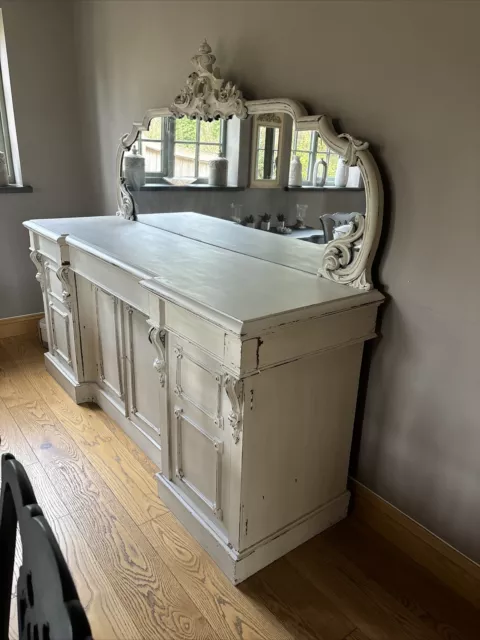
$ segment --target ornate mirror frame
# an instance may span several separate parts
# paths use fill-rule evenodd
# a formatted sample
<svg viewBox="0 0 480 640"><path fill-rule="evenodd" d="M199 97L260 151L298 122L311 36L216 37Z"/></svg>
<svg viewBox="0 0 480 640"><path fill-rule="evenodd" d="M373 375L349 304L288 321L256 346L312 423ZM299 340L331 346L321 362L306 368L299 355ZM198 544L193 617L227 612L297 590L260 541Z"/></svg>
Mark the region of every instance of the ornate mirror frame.
<svg viewBox="0 0 480 640"><path fill-rule="evenodd" d="M330 118L325 115L309 115L302 103L286 98L255 100L245 100L236 85L221 78L218 68L214 67L216 59L208 43L204 41L197 54L191 60L195 70L188 77L185 86L170 106L148 110L141 123L134 123L131 132L122 136L117 153L116 164L118 216L131 220L136 220L134 201L122 177L123 156L134 144L140 131L148 130L151 120L158 117L185 117L207 121L220 118L225 119L235 116L241 119L258 114L281 113L290 115L297 130L316 130L330 148L341 156L349 167L358 166L364 182L366 203L365 216L357 215L350 232L341 238L330 241L319 254L321 261L318 271L320 277L363 290L372 289L371 270L381 231L383 212L383 187L377 164L369 148L368 142L361 141L346 133L337 133Z"/></svg>

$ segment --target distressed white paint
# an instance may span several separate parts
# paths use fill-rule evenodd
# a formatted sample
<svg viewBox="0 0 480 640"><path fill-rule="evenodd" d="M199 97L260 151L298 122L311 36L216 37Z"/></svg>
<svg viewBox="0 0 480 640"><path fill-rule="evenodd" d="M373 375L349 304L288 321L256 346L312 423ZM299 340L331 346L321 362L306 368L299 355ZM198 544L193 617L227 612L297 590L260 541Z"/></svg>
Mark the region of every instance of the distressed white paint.
<svg viewBox="0 0 480 640"><path fill-rule="evenodd" d="M49 338L48 369L77 402L93 400L109 413L162 470L158 476L159 495L206 549L235 584L345 516L348 503L347 470L363 342L375 335L376 310L383 297L376 291L361 292L258 255L259 246L242 245L240 252L172 232L112 217L25 223L31 231L31 247L44 293L47 315L58 305ZM52 256L62 255L62 278L58 280L59 265L44 266L49 259L42 247ZM68 286L70 306L62 297ZM68 331L68 326L79 326L79 332ZM66 329L59 343L60 327Z"/></svg>

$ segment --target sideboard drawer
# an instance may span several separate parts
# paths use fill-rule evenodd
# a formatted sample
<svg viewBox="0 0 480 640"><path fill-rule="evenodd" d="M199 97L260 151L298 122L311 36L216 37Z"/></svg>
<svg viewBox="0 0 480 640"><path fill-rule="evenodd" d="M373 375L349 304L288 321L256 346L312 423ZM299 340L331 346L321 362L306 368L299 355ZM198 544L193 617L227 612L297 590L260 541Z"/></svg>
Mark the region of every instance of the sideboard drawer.
<svg viewBox="0 0 480 640"><path fill-rule="evenodd" d="M174 304L167 302L165 306L165 323L168 328L186 338L191 342L199 346L223 362L225 347L225 332L221 327L217 326L193 313Z"/></svg>
<svg viewBox="0 0 480 640"><path fill-rule="evenodd" d="M126 302L146 315L149 311L147 291L138 284L139 280L138 278L114 265L110 264L75 247L70 246L70 260L71 268L77 273L101 289Z"/></svg>

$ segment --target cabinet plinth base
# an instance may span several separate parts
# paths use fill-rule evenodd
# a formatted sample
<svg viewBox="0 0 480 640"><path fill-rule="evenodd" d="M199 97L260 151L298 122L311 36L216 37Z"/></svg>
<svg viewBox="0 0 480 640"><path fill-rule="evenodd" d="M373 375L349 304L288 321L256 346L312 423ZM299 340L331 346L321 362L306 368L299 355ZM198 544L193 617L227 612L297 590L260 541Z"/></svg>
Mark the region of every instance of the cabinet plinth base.
<svg viewBox="0 0 480 640"><path fill-rule="evenodd" d="M206 520L192 508L177 487L159 472L157 476L159 497L191 534L208 553L233 584L239 584L258 571L308 540L346 517L351 492L346 491L341 495L279 531L273 533L266 539L241 552L231 549L225 541Z"/></svg>
<svg viewBox="0 0 480 640"><path fill-rule="evenodd" d="M98 405L108 416L112 418L161 471L161 446L151 436L129 420L102 389L94 382L77 382L69 372L64 369L51 353L46 353L44 357L46 370L74 401L77 404L92 402Z"/></svg>
<svg viewBox="0 0 480 640"><path fill-rule="evenodd" d="M71 373L64 368L62 366L50 352L44 354L44 362L47 371L75 402L76 404L80 404L93 401L94 397L90 383L81 383L77 382Z"/></svg>

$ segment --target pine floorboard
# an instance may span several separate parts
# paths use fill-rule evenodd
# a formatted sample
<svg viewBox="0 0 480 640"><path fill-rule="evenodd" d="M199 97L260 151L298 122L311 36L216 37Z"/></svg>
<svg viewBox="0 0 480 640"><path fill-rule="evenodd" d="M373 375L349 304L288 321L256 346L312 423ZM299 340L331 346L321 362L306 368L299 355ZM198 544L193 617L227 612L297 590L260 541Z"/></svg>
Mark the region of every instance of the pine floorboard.
<svg viewBox="0 0 480 640"><path fill-rule="evenodd" d="M34 338L21 336L0 340L0 452L11 451L26 467L37 497L66 557L96 640L304 640L474 640L480 639L480 611L444 586L434 576L372 530L351 517L291 552L237 587L232 586L212 560L169 511L156 495L155 466L105 413L93 404L77 406L44 370L42 349ZM12 591L11 638L16 638L16 584ZM17 553L15 575L21 562L21 553Z"/></svg>

